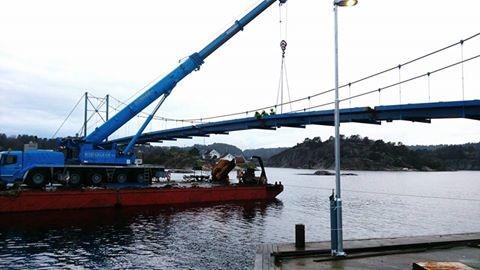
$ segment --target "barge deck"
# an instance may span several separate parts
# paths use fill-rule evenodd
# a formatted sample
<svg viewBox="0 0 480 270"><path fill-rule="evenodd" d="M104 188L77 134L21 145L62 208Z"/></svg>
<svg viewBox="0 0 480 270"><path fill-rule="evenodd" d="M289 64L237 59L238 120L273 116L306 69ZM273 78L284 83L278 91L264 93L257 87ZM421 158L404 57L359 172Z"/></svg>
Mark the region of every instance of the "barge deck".
<svg viewBox="0 0 480 270"><path fill-rule="evenodd" d="M0 213L30 212L34 211L55 210L96 208L142 206L154 205L159 206L166 206L187 204L216 203L250 201L265 201L272 200L283 191L283 187L280 183L273 185L259 185L255 186L239 185L229 185L221 186L203 185L181 186L173 187L169 185L156 187L155 186L141 187L113 187L89 189L75 189L29 190L11 191L3 192L0 196Z"/></svg>

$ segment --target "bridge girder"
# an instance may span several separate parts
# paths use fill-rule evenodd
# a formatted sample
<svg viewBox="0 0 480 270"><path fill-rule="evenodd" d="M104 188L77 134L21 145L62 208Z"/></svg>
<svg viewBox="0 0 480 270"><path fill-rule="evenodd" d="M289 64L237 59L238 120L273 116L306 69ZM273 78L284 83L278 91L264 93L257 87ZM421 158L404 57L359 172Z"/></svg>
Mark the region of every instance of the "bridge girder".
<svg viewBox="0 0 480 270"><path fill-rule="evenodd" d="M210 134L222 134L226 135L233 131L252 129L275 130L279 127L305 128L306 125L320 125L333 126L334 120L333 110L324 110L320 111L313 111L294 113L289 113L265 116L259 119L251 117L228 120L165 130L143 134L139 139L139 143L173 140L180 138L204 137ZM397 105L379 106L373 108L367 107L363 107L344 109L340 109L340 121L343 123L358 123L379 125L384 121L408 121L430 123L432 119L442 119L463 118L480 120L480 100L424 103ZM113 143L122 144L127 143L131 137L126 137L102 143L106 145Z"/></svg>

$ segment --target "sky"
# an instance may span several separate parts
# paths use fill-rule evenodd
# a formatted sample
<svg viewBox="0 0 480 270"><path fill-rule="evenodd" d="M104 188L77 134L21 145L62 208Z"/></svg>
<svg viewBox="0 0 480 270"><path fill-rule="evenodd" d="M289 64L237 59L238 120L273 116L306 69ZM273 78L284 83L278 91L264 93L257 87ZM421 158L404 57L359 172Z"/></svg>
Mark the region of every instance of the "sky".
<svg viewBox="0 0 480 270"><path fill-rule="evenodd" d="M76 103L86 91L99 98L109 94L122 101L128 101L147 85L159 79L177 66L180 60L203 47L260 1L256 0L160 1L89 1L19 1L2 1L0 13L0 132L10 135L23 134L51 137ZM281 51L279 45L281 38L288 41L286 57L291 100L332 88L334 84L334 54L332 1L289 0L286 7L272 6L226 44L209 57L199 71L193 73L180 82L156 115L179 119L196 118L251 110L276 103L280 72ZM339 9L340 83L346 83L459 41L480 31L479 1L460 4L456 1L376 0L361 0L356 7ZM449 101L465 99L478 99L480 60L465 63L463 94L460 66L430 77L430 98L427 79L419 80L402 86L401 92L396 88L341 104L342 107L368 106L435 101ZM475 120L453 119L449 120L434 120L431 124L404 122L384 123L380 126L348 123L341 126L341 133L348 136L356 134L410 145L425 144L454 144L479 141L480 125ZM220 142L233 144L243 149L265 147L292 146L306 138L319 137L326 139L334 134L334 128L325 126L309 126L305 129L280 128L276 131L249 130L164 144L182 146ZM461 60L461 50L458 46L443 53L372 80L341 90L341 98L377 88ZM83 108L79 106L56 136L69 136L79 132L83 123ZM136 117L111 137L117 138L133 134L144 119ZM480 53L480 37L463 44L464 59ZM333 101L333 95L326 95L310 101L292 105L294 110ZM146 130L151 131L181 126L179 122L154 121ZM96 115L89 123L89 131L102 120ZM122 105L112 99L112 108ZM284 24L279 24L281 10Z"/></svg>

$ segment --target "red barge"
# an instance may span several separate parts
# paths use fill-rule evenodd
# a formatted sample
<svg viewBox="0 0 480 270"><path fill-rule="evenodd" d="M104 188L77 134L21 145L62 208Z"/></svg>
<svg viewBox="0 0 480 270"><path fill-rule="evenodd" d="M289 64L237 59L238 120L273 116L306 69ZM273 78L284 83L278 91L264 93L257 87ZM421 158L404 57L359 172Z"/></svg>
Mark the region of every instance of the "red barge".
<svg viewBox="0 0 480 270"><path fill-rule="evenodd" d="M248 201L260 201L273 200L277 195L283 191L283 187L280 183L273 185L259 185L255 186L239 185L199 187L158 187L136 188L122 188L86 189L66 190L60 189L48 191L46 190L35 190L13 191L4 192L0 196L0 213L30 212L35 211L98 208L119 207L142 206L162 206L200 204L205 203L218 203Z"/></svg>

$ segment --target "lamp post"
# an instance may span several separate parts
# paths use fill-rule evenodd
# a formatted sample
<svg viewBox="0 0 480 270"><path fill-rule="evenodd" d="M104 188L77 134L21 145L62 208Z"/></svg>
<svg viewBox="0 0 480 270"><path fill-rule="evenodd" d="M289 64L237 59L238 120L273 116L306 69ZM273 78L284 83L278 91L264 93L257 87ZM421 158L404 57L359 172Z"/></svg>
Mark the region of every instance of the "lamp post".
<svg viewBox="0 0 480 270"><path fill-rule="evenodd" d="M339 87L338 40L338 7L344 7L353 6L357 4L358 0L334 0L334 24L335 46L335 108L334 112L335 130L335 184L336 182L335 196L331 198L331 215L332 235L331 233L332 253L333 256L344 256L346 255L343 249L342 213L341 187L340 170L340 124L339 101Z"/></svg>

